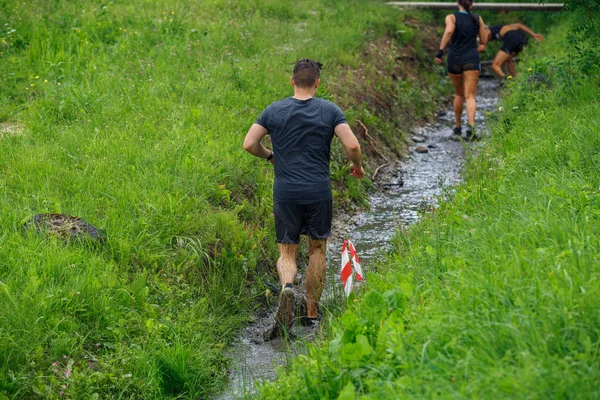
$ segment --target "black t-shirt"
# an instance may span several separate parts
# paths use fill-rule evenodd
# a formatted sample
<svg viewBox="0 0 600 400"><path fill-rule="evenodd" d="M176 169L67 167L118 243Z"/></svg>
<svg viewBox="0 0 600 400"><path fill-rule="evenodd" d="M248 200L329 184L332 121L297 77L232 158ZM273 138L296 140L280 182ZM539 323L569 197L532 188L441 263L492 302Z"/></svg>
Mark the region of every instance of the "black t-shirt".
<svg viewBox="0 0 600 400"><path fill-rule="evenodd" d="M275 157L274 201L282 203L310 204L332 199L331 191L329 165L330 161L330 147L336 125L347 122L343 112L334 103L320 98L314 97L307 100L299 100L291 97L271 104L263 112L255 122L268 130L272 140Z"/></svg>

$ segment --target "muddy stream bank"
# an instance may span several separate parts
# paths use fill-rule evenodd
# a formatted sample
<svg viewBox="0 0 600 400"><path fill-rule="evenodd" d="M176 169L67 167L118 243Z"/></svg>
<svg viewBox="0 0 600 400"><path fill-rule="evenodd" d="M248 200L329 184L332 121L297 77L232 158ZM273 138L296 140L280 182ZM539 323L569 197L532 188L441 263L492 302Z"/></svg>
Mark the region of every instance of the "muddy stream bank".
<svg viewBox="0 0 600 400"><path fill-rule="evenodd" d="M476 150L482 142L469 143L459 139L452 133L454 115L451 107L439 114L435 123L413 129L409 151L403 159L387 167L378 174L379 189L370 196L370 210L347 219L337 217L334 234L328 243L328 266L327 287L322 299L324 304L344 301L339 275L341 246L344 238L349 238L353 241L365 272L382 257L384 252L390 248L391 240L398 228L418 222L420 213L428 206L435 206L443 191L459 183L467 149ZM270 341L263 341L263 332L273 324L276 303L271 309L258 311L253 323L243 330L228 353L232 360L229 387L213 398L223 400L243 398L256 392L256 381L275 379L277 367L284 366L293 355L302 353L307 345L318 333L318 327L303 327L298 324L294 326L295 340L287 342L278 338ZM495 111L497 104L497 81L480 80L477 101L477 128L486 136L485 111Z"/></svg>

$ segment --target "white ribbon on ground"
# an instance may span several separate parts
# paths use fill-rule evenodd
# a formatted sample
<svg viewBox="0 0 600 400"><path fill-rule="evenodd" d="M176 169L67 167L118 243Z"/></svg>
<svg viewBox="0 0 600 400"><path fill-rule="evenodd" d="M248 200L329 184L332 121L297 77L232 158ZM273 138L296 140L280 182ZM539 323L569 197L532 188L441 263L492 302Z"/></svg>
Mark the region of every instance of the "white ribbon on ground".
<svg viewBox="0 0 600 400"><path fill-rule="evenodd" d="M341 279L344 286L344 290L348 298L352 290L353 282L353 273L355 273L357 281L364 281L364 275L355 248L351 241L348 239L343 242L341 261Z"/></svg>

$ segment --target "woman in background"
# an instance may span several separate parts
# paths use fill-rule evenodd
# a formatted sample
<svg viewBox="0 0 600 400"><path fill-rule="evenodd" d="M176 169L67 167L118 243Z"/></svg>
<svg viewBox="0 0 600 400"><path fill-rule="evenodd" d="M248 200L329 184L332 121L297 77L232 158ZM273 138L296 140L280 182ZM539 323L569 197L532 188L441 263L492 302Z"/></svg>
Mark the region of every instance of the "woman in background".
<svg viewBox="0 0 600 400"><path fill-rule="evenodd" d="M465 100L467 109L468 125L466 133L467 140L475 140L480 139L475 130L476 94L479 75L481 70L479 52L484 50L487 43L488 37L483 20L476 14L471 13L472 0L458 0L459 11L446 16L445 20L446 28L441 41L440 47L435 56L435 61L439 64L443 63L441 58L444 50L449 43L447 63L447 71L454 87L455 93L453 105L456 123L453 134L462 135L461 119ZM478 36L480 40L479 49L477 41Z"/></svg>
<svg viewBox="0 0 600 400"><path fill-rule="evenodd" d="M522 51L527 42L527 34L539 42L544 40L544 36L535 32L523 24L519 23L513 24L497 25L486 27L488 41L497 40L503 42L502 46L494 58L491 68L497 76L504 78L505 76L502 70L502 65L506 65L511 76L516 76L516 67L513 58Z"/></svg>

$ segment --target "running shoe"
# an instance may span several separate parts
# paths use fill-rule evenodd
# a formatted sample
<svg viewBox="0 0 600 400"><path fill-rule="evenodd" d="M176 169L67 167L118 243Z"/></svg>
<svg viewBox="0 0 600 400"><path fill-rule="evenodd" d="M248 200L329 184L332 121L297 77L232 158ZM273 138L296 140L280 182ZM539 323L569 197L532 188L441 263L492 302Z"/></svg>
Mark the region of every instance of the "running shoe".
<svg viewBox="0 0 600 400"><path fill-rule="evenodd" d="M469 125L467 128L466 135L466 139L470 141L477 141L481 139L481 138L476 132L476 130L474 126Z"/></svg>
<svg viewBox="0 0 600 400"><path fill-rule="evenodd" d="M280 294L279 305L275 316L276 328L280 333L290 333L294 317L295 305L295 295L293 289L290 287L285 287Z"/></svg>
<svg viewBox="0 0 600 400"><path fill-rule="evenodd" d="M461 136L462 134L462 128L460 127L455 127L453 130L454 135Z"/></svg>
<svg viewBox="0 0 600 400"><path fill-rule="evenodd" d="M319 308L317 317L308 317L307 312L307 300L305 295L298 295L296 299L296 322L303 326L314 327L318 326L321 315L321 311Z"/></svg>
<svg viewBox="0 0 600 400"><path fill-rule="evenodd" d="M320 323L320 321L319 317L312 317L304 316L299 318L299 321L302 326L309 327L318 327Z"/></svg>

